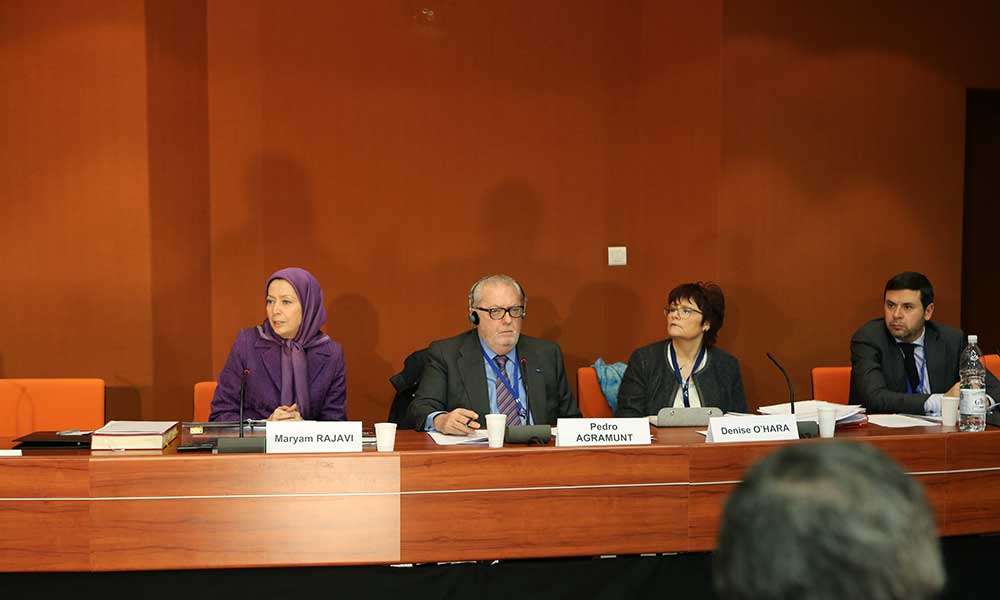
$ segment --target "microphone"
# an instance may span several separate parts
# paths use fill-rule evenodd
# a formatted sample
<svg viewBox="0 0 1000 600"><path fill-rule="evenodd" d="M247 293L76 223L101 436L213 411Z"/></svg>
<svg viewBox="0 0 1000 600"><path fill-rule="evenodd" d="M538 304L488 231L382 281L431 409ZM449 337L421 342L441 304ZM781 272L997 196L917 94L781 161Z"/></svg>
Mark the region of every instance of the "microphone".
<svg viewBox="0 0 1000 600"><path fill-rule="evenodd" d="M543 425L507 426L504 438L506 443L519 443L543 445L548 444L551 439L551 426L547 424Z"/></svg>
<svg viewBox="0 0 1000 600"><path fill-rule="evenodd" d="M818 422L811 421L796 421L798 432L800 438L809 438L818 437L819 431ZM791 415L795 414L793 386L786 371L770 352L766 352L767 357L771 360L780 371L784 377L789 391L790 409Z"/></svg>
<svg viewBox="0 0 1000 600"><path fill-rule="evenodd" d="M520 373L521 379L524 383L525 395L524 403L525 409L524 425L528 425L530 420L530 407L528 393L528 387L526 373L527 375L527 361L525 357L521 357L519 361Z"/></svg>
<svg viewBox="0 0 1000 600"><path fill-rule="evenodd" d="M218 453L260 453L265 451L266 447L266 437L261 436L251 437L245 437L244 429L245 425L244 415L247 378L250 372L248 369L244 369L241 378L239 416L240 420L239 427L239 437L220 437L217 441L217 449Z"/></svg>
<svg viewBox="0 0 1000 600"><path fill-rule="evenodd" d="M240 423L239 436L241 438L245 437L244 430L245 421L244 416L245 399L247 378L249 373L249 369L244 369L242 373L240 392L239 419Z"/></svg>

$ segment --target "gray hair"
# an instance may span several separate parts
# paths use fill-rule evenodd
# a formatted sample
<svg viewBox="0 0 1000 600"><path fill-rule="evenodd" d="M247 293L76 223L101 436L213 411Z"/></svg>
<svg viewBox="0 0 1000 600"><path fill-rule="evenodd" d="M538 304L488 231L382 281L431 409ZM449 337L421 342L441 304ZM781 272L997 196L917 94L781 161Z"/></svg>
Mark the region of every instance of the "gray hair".
<svg viewBox="0 0 1000 600"><path fill-rule="evenodd" d="M521 304L525 304L527 299L520 284L510 276L503 274L494 274L480 278L470 289L468 298L471 307L479 305L481 298L480 291L483 285L500 283L508 285L514 288L521 300Z"/></svg>
<svg viewBox="0 0 1000 600"><path fill-rule="evenodd" d="M753 466L726 503L713 564L714 587L721 597L732 599L816 599L865 598L875 600L934 598L944 587L945 575L933 514L921 486L885 454L866 444L842 441L800 443L780 449Z"/></svg>

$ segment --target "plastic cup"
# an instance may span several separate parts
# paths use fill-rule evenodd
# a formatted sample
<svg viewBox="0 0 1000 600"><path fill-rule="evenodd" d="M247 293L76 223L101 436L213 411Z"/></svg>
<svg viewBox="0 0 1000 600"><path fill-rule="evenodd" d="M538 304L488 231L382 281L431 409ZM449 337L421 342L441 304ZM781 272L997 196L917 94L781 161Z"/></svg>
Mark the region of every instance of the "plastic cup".
<svg viewBox="0 0 1000 600"><path fill-rule="evenodd" d="M822 438L833 438L835 429L837 408L833 406L820 406L818 409L820 436Z"/></svg>
<svg viewBox="0 0 1000 600"><path fill-rule="evenodd" d="M942 415L942 425L950 427L956 427L958 420L959 397L946 397L942 397L941 407Z"/></svg>
<svg viewBox="0 0 1000 600"><path fill-rule="evenodd" d="M486 418L488 441L489 448L503 448L504 437L506 430L506 425L507 415L500 413L486 414Z"/></svg>
<svg viewBox="0 0 1000 600"><path fill-rule="evenodd" d="M397 423L384 422L375 424L376 447L379 452L390 452L394 450L394 445Z"/></svg>

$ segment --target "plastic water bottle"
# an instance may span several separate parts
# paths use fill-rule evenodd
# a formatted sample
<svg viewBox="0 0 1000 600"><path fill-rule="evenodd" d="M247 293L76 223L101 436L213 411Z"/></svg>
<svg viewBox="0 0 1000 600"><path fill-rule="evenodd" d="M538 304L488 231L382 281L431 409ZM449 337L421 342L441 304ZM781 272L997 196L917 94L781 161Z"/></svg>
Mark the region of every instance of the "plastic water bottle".
<svg viewBox="0 0 1000 600"><path fill-rule="evenodd" d="M964 432L979 432L985 430L986 400L986 371L980 360L982 353L977 343L977 335L969 335L967 344L961 353L959 366L960 378L959 429Z"/></svg>

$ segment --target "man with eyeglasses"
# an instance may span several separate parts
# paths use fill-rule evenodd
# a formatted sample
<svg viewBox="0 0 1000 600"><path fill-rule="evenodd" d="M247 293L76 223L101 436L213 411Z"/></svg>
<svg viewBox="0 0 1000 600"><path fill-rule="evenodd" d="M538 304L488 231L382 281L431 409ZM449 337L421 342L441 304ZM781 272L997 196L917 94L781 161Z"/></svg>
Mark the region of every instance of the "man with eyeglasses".
<svg viewBox="0 0 1000 600"><path fill-rule="evenodd" d="M557 344L521 334L523 320L526 315L526 298L520 285L511 276L491 275L476 281L469 293L468 318L473 328L457 336L431 343L423 375L409 410L417 429L455 435L466 435L485 426L485 415L489 413L506 413L508 426L539 424L555 424L559 417L580 417L579 410L568 384L561 350Z"/></svg>

